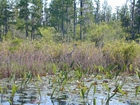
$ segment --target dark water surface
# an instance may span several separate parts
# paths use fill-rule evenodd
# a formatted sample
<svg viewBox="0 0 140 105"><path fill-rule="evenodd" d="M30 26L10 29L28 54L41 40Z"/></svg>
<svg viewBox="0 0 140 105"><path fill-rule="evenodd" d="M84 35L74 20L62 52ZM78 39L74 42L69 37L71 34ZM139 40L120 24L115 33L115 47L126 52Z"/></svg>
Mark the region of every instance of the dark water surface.
<svg viewBox="0 0 140 105"><path fill-rule="evenodd" d="M94 105L94 98L96 101L96 105L105 105L108 97L108 93L110 96L115 92L113 92L115 88L116 84L124 84L122 89L124 93L125 94L119 93L115 94L109 101L109 105L140 105L140 91L136 97L135 94L137 85L138 86L140 86L140 81L137 76L126 77L125 79L125 83L124 83L124 79L121 78L123 77L118 77L110 80L102 76L97 76L96 78L92 75L87 78L82 78L82 82L73 79L67 82L64 86L56 81L57 80L55 76L51 76L41 77L41 79L34 79L27 83L22 86L22 89L20 85L22 83L21 79L14 81L7 82L7 79L2 79L0 82L1 91L0 98L0 105L10 105L10 99L12 92L12 88L13 84L16 84L16 86L19 86L14 96L12 105ZM79 87L81 83L85 83L83 85L89 89L89 92L87 96L86 94L84 100L80 94L81 88ZM105 86L107 86L110 88L110 92L107 91ZM95 84L94 85L90 90L89 88L91 84ZM51 98L51 96L53 92L53 96ZM96 92L95 90L96 87Z"/></svg>

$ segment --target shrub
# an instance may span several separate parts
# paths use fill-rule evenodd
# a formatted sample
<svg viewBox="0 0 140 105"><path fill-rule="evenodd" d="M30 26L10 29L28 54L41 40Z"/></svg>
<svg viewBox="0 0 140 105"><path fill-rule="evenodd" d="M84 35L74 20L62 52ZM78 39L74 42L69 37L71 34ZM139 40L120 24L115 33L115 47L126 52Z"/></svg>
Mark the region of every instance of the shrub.
<svg viewBox="0 0 140 105"><path fill-rule="evenodd" d="M87 37L89 37L86 39L90 39L91 42L96 42L96 44L101 43L101 44L104 43L111 43L115 41L116 40L120 40L125 39L126 35L126 34L122 28L121 27L119 22L113 22L109 24L103 23L102 23L98 25L96 25L96 24L92 26L92 29L88 31Z"/></svg>
<svg viewBox="0 0 140 105"><path fill-rule="evenodd" d="M53 40L54 35L55 31L55 29L51 27L46 27L48 28L43 29L45 28L40 28L40 31L43 37L42 39L46 41L44 42L50 42L48 41Z"/></svg>
<svg viewBox="0 0 140 105"><path fill-rule="evenodd" d="M129 67L130 64L135 64L134 60L139 56L140 50L140 46L135 42L134 41L130 42L123 42L117 41L113 43L105 46L103 50L103 53L106 58L106 60L108 60L107 64L113 64L118 65L119 69L122 69L124 65L127 67Z"/></svg>
<svg viewBox="0 0 140 105"><path fill-rule="evenodd" d="M17 38L13 40L12 39L10 46L9 47L9 51L13 52L17 50L19 50L17 49L21 46L19 45L24 41L21 39Z"/></svg>

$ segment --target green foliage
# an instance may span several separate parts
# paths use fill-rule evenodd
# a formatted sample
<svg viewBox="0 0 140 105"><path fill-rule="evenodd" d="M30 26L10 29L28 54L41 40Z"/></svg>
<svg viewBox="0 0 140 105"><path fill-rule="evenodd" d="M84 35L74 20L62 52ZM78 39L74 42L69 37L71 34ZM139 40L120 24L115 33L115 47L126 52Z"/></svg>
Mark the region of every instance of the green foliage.
<svg viewBox="0 0 140 105"><path fill-rule="evenodd" d="M137 67L135 71L136 73L136 74L140 80L140 72L138 68Z"/></svg>
<svg viewBox="0 0 140 105"><path fill-rule="evenodd" d="M140 86L138 86L136 87L135 96L137 96L140 91Z"/></svg>
<svg viewBox="0 0 140 105"><path fill-rule="evenodd" d="M53 99L54 94L56 90L56 88L54 88L51 94L51 97L49 98Z"/></svg>
<svg viewBox="0 0 140 105"><path fill-rule="evenodd" d="M52 71L55 75L57 71L57 66L55 64L51 64L53 65Z"/></svg>
<svg viewBox="0 0 140 105"><path fill-rule="evenodd" d="M43 37L43 40L46 42L50 42L51 39L53 42L53 38L55 33L55 29L52 27L46 27L48 28L43 29L45 28L40 28L40 31Z"/></svg>
<svg viewBox="0 0 140 105"><path fill-rule="evenodd" d="M133 42L127 42L117 41L111 44L106 45L103 49L103 52L105 56L108 54L110 61L114 63L115 64L116 64L122 69L124 65L128 66L131 70L132 72L132 67L128 65L133 64L134 64L134 59L138 57L140 52L140 47L136 42L132 41Z"/></svg>
<svg viewBox="0 0 140 105"><path fill-rule="evenodd" d="M12 85L12 91L11 89L12 92L9 100L10 104L11 105L13 105L14 100L14 96L17 91L19 87L20 86L18 86L15 84Z"/></svg>
<svg viewBox="0 0 140 105"><path fill-rule="evenodd" d="M10 46L9 45L9 50L10 52L14 52L18 50L20 48L20 44L24 41L21 39L17 38L13 40L12 39Z"/></svg>
<svg viewBox="0 0 140 105"><path fill-rule="evenodd" d="M25 88L29 82L32 78L32 75L30 71L27 73L24 72L22 75L23 75L22 79L23 77L21 84L21 89Z"/></svg>
<svg viewBox="0 0 140 105"><path fill-rule="evenodd" d="M9 30L5 36L4 35L2 39L8 40L12 40L12 35L10 31Z"/></svg>
<svg viewBox="0 0 140 105"><path fill-rule="evenodd" d="M14 97L14 95L16 92L18 88L19 87L15 84L13 84L12 89L12 95L10 96Z"/></svg>
<svg viewBox="0 0 140 105"><path fill-rule="evenodd" d="M83 102L85 97L86 91L89 89L85 86L81 86L80 92L80 96L83 98Z"/></svg>
<svg viewBox="0 0 140 105"><path fill-rule="evenodd" d="M41 43L41 40L35 40L33 41L34 47L36 50L40 50L43 46L43 39Z"/></svg>
<svg viewBox="0 0 140 105"><path fill-rule="evenodd" d="M126 33L125 33L120 25L121 23L117 21L112 21L114 22L110 22L109 24L104 23L100 23L99 25L94 24L90 30L88 32L87 39L93 42L102 43L110 43L115 41L116 40L121 40L125 38L126 37Z"/></svg>

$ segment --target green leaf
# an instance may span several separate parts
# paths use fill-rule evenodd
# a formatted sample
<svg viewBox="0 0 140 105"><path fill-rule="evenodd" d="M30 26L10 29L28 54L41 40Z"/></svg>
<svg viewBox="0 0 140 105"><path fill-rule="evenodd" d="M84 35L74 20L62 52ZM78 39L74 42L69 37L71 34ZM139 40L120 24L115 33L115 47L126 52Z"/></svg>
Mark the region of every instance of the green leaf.
<svg viewBox="0 0 140 105"><path fill-rule="evenodd" d="M12 98L16 92L18 88L19 87L15 84L13 84L12 87Z"/></svg>
<svg viewBox="0 0 140 105"><path fill-rule="evenodd" d="M137 96L140 91L140 86L138 86L136 87L135 96Z"/></svg>
<svg viewBox="0 0 140 105"><path fill-rule="evenodd" d="M106 83L103 83L103 85L107 91L110 91L110 89Z"/></svg>
<svg viewBox="0 0 140 105"><path fill-rule="evenodd" d="M96 98L94 98L93 101L93 105L96 105Z"/></svg>
<svg viewBox="0 0 140 105"><path fill-rule="evenodd" d="M51 95L51 100L53 97L54 93L56 89L55 87Z"/></svg>
<svg viewBox="0 0 140 105"><path fill-rule="evenodd" d="M136 71L136 74L139 78L140 80L140 72L138 71Z"/></svg>
<svg viewBox="0 0 140 105"><path fill-rule="evenodd" d="M97 87L96 89L96 85L94 85L94 96L96 92Z"/></svg>

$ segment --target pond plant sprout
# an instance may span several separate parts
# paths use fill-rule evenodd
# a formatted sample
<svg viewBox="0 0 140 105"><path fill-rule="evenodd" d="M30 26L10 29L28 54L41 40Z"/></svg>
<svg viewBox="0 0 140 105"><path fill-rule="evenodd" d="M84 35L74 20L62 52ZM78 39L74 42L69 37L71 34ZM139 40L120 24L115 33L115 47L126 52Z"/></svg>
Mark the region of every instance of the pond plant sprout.
<svg viewBox="0 0 140 105"><path fill-rule="evenodd" d="M140 71L137 67L135 71L136 73L136 74L140 80Z"/></svg>
<svg viewBox="0 0 140 105"><path fill-rule="evenodd" d="M23 76L21 84L21 88L20 86L21 90L25 88L26 88L27 85L30 80L32 80L32 76L31 72L26 72L28 73L24 73Z"/></svg>
<svg viewBox="0 0 140 105"><path fill-rule="evenodd" d="M75 73L75 77L79 80L81 80L84 75L84 72L81 66L81 64L77 65L77 68L73 69L76 71L74 71Z"/></svg>
<svg viewBox="0 0 140 105"><path fill-rule="evenodd" d="M13 84L12 87L12 92L9 100L10 104L11 105L13 105L14 100L14 96L17 91L19 87L20 86L18 86L15 84Z"/></svg>
<svg viewBox="0 0 140 105"><path fill-rule="evenodd" d="M14 72L8 79L8 83L9 82L15 83L16 79L15 74Z"/></svg>
<svg viewBox="0 0 140 105"><path fill-rule="evenodd" d="M55 87L52 92L51 95L51 97L49 98L54 99L54 97L53 97L56 90L56 87Z"/></svg>
<svg viewBox="0 0 140 105"><path fill-rule="evenodd" d="M39 96L40 102L41 100L42 97L41 96L41 91L40 87L38 83L36 83L36 85Z"/></svg>
<svg viewBox="0 0 140 105"><path fill-rule="evenodd" d="M65 95L60 95L65 89L66 84L67 86L68 76L68 72L66 70L62 69L62 70L55 74L56 76L57 74L57 77L54 81L53 79L54 82L53 83L55 88L53 90L51 94L51 99L54 99L59 100L63 98L64 99L67 97L62 97ZM54 95L55 93L55 97ZM59 85L56 85L57 84Z"/></svg>
<svg viewBox="0 0 140 105"><path fill-rule="evenodd" d="M140 86L137 86L136 88L135 95L137 98L137 96L140 91Z"/></svg>
<svg viewBox="0 0 140 105"><path fill-rule="evenodd" d="M81 84L79 88L80 88L80 95L82 98L82 103L86 103L86 100L85 99L87 98L87 94L86 93L88 89L88 87L83 84L85 83Z"/></svg>
<svg viewBox="0 0 140 105"><path fill-rule="evenodd" d="M97 82L93 82L95 83L91 83L90 86L87 91L87 97L89 94L89 92L92 88L94 85L93 92L93 105L96 105L96 100L95 96L97 88L97 86L96 88Z"/></svg>
<svg viewBox="0 0 140 105"><path fill-rule="evenodd" d="M0 85L0 89L1 99L1 104L3 102L3 98L4 92L2 87Z"/></svg>
<svg viewBox="0 0 140 105"><path fill-rule="evenodd" d="M103 83L103 85L106 89L108 91L107 98L105 105L109 105L109 101L118 93L121 93L122 95L126 94L122 89L123 86L126 81L125 81L121 84L117 83L114 90L112 91L114 92L110 97L111 88L107 85L109 84Z"/></svg>
<svg viewBox="0 0 140 105"><path fill-rule="evenodd" d="M93 98L93 105L96 105L96 98L94 96L96 93L96 89L97 91L96 85L94 85Z"/></svg>

